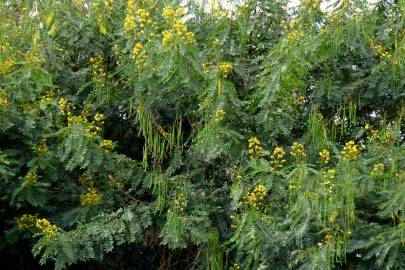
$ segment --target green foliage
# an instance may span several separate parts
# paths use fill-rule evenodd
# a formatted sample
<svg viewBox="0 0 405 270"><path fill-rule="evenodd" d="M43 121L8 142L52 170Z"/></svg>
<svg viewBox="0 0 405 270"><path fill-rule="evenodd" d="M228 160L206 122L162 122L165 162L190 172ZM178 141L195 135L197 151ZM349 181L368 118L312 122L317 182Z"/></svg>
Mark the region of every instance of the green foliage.
<svg viewBox="0 0 405 270"><path fill-rule="evenodd" d="M1 225L0 263L9 268L25 268L19 263L34 255L42 266L53 261L56 269L105 265L100 269L144 269L145 264L154 269L404 269L405 194L404 77L404 1L378 1L373 6L362 0L340 1L324 10L325 1L303 1L294 9L286 1L250 0L230 7L215 1L205 7L195 1L119 0L30 1L12 0L0 2L0 177ZM138 268L129 258L134 253L139 259Z"/></svg>

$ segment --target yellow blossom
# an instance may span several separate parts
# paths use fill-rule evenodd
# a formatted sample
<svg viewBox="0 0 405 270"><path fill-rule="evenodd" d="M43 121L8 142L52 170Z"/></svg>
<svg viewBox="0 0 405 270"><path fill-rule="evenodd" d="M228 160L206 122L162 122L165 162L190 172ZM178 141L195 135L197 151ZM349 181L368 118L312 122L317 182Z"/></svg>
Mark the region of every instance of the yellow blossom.
<svg viewBox="0 0 405 270"><path fill-rule="evenodd" d="M328 164L330 159L330 154L328 150L327 149L323 149L320 153L319 151L320 161L323 164Z"/></svg>
<svg viewBox="0 0 405 270"><path fill-rule="evenodd" d="M395 140L395 135L391 130L387 130L385 134L385 137L383 143L386 144Z"/></svg>
<svg viewBox="0 0 405 270"><path fill-rule="evenodd" d="M41 219L37 219L35 225L38 229L42 231L47 239L51 239L55 238L58 234L60 230L57 226L50 223L47 219L43 218Z"/></svg>
<svg viewBox="0 0 405 270"><path fill-rule="evenodd" d="M0 75L4 75L10 73L15 65L15 61L12 59L7 59L2 63L0 65Z"/></svg>
<svg viewBox="0 0 405 270"><path fill-rule="evenodd" d="M9 100L5 92L4 92L0 90L0 108L7 108L9 105Z"/></svg>
<svg viewBox="0 0 405 270"><path fill-rule="evenodd" d="M58 103L60 108L61 115L69 118L69 117L73 116L71 114L70 108L70 105L67 99L61 97Z"/></svg>
<svg viewBox="0 0 405 270"><path fill-rule="evenodd" d="M172 6L170 5L163 7L163 12L162 14L164 19L167 20L171 20L174 16L175 18L176 13Z"/></svg>
<svg viewBox="0 0 405 270"><path fill-rule="evenodd" d="M325 178L329 180L331 180L335 178L335 173L337 172L333 169L328 169L324 174Z"/></svg>
<svg viewBox="0 0 405 270"><path fill-rule="evenodd" d="M260 142L257 137L253 137L248 140L248 153L250 157L250 158L259 157L259 158L264 156L263 149L260 145Z"/></svg>
<svg viewBox="0 0 405 270"><path fill-rule="evenodd" d="M283 148L281 147L276 147L272 155L271 154L271 159L270 164L271 164L273 168L279 168L283 167L283 165L286 161L284 158L285 153Z"/></svg>
<svg viewBox="0 0 405 270"><path fill-rule="evenodd" d="M375 164L371 172L371 176L378 176L382 175L385 169L385 168L384 164L380 163L376 163L378 164Z"/></svg>
<svg viewBox="0 0 405 270"><path fill-rule="evenodd" d="M96 113L95 117L94 115L94 120L99 123L103 123L104 119L104 115L100 113Z"/></svg>
<svg viewBox="0 0 405 270"><path fill-rule="evenodd" d="M243 198L243 200L241 203L241 205L258 210L262 205L263 203L263 201L266 195L266 191L264 185L260 184L259 184L251 191L246 194Z"/></svg>
<svg viewBox="0 0 405 270"><path fill-rule="evenodd" d="M87 193L81 195L80 197L80 201L83 206L92 206L96 205L100 203L102 199L102 196L98 194L96 189L93 187L89 187L87 191Z"/></svg>
<svg viewBox="0 0 405 270"><path fill-rule="evenodd" d="M347 142L344 147L341 153L341 159L344 161L348 161L355 160L359 157L360 153L360 146L356 144L352 139L351 141Z"/></svg>
<svg viewBox="0 0 405 270"><path fill-rule="evenodd" d="M32 183L37 181L40 178L38 174L38 167L36 166L34 167L32 167L27 173L25 177L28 183Z"/></svg>
<svg viewBox="0 0 405 270"><path fill-rule="evenodd" d="M40 156L41 156L47 153L48 151L48 147L45 139L43 139L35 149L35 152Z"/></svg>
<svg viewBox="0 0 405 270"><path fill-rule="evenodd" d="M296 158L296 159L301 160L306 158L306 155L304 150L304 146L301 144L297 142L294 142L292 146L291 155Z"/></svg>
<svg viewBox="0 0 405 270"><path fill-rule="evenodd" d="M219 71L221 75L225 78L227 78L227 76L231 73L233 69L233 65L230 63L223 63L219 65Z"/></svg>
<svg viewBox="0 0 405 270"><path fill-rule="evenodd" d="M130 14L127 14L127 15L124 21L124 29L126 33L127 33L134 30L136 27L136 21L134 17Z"/></svg>
<svg viewBox="0 0 405 270"><path fill-rule="evenodd" d="M162 43L163 47L166 47L174 41L174 35L172 31L166 30L162 32L163 36Z"/></svg>
<svg viewBox="0 0 405 270"><path fill-rule="evenodd" d="M299 105L303 105L305 102L305 98L304 96L301 96L297 97L294 101L294 105L299 106Z"/></svg>
<svg viewBox="0 0 405 270"><path fill-rule="evenodd" d="M23 214L21 217L16 219L17 226L20 231L24 231L27 230L32 227L36 224L36 216L29 214Z"/></svg>
<svg viewBox="0 0 405 270"><path fill-rule="evenodd" d="M364 127L364 130L367 131L371 130L371 125L368 123L366 123Z"/></svg>
<svg viewBox="0 0 405 270"><path fill-rule="evenodd" d="M139 42L137 43L136 43L133 49L133 56L135 57L139 55L143 49L143 45Z"/></svg>
<svg viewBox="0 0 405 270"><path fill-rule="evenodd" d="M101 144L100 143L100 147L104 149L105 152L109 152L113 147L113 143L112 140L103 140Z"/></svg>

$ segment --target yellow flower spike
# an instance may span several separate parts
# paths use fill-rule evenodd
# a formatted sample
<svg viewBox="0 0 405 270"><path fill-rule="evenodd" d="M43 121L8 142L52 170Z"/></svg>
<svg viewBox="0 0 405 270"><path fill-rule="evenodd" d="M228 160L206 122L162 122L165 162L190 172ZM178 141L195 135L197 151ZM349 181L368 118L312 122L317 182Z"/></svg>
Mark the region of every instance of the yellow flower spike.
<svg viewBox="0 0 405 270"><path fill-rule="evenodd" d="M7 59L1 63L0 64L0 75L5 75L11 72L15 65L15 61L12 59Z"/></svg>
<svg viewBox="0 0 405 270"><path fill-rule="evenodd" d="M162 43L163 47L166 47L170 45L174 40L174 35L172 31L165 30L164 32L163 30L163 36Z"/></svg>
<svg viewBox="0 0 405 270"><path fill-rule="evenodd" d="M100 143L100 147L104 149L105 152L110 152L108 151L112 150L113 146L113 144L112 140L103 140L101 144Z"/></svg>
<svg viewBox="0 0 405 270"><path fill-rule="evenodd" d="M44 138L34 150L39 156L45 155L48 151L49 148L48 147L45 139Z"/></svg>
<svg viewBox="0 0 405 270"><path fill-rule="evenodd" d="M16 219L17 226L20 231L25 231L34 226L35 226L36 222L36 216L29 214L23 214L21 217Z"/></svg>
<svg viewBox="0 0 405 270"><path fill-rule="evenodd" d="M99 123L102 123L104 120L105 119L103 114L99 113L96 113L95 117L94 115L94 120Z"/></svg>
<svg viewBox="0 0 405 270"><path fill-rule="evenodd" d="M284 158L285 153L283 148L281 147L276 147L271 156L271 159L270 164L271 164L273 168L279 168L283 167L283 165L286 161Z"/></svg>
<svg viewBox="0 0 405 270"><path fill-rule="evenodd" d="M170 5L163 7L163 14L162 12L163 17L165 20L169 20L173 18L175 16L175 12L172 6Z"/></svg>
<svg viewBox="0 0 405 270"><path fill-rule="evenodd" d="M133 52L133 57L135 58L140 54L144 47L143 46L139 41L138 43L136 43L133 49L132 54Z"/></svg>
<svg viewBox="0 0 405 270"><path fill-rule="evenodd" d="M297 106L303 105L305 102L305 98L304 96L300 96L298 97L294 100L293 104Z"/></svg>
<svg viewBox="0 0 405 270"><path fill-rule="evenodd" d="M299 160L302 160L306 158L305 150L303 145L297 142L294 142L292 146L291 155L295 158Z"/></svg>
<svg viewBox="0 0 405 270"><path fill-rule="evenodd" d="M221 75L225 78L227 78L227 76L231 73L233 69L233 65L230 63L223 63L219 65L219 71Z"/></svg>
<svg viewBox="0 0 405 270"><path fill-rule="evenodd" d="M335 178L335 173L337 172L333 169L330 169L328 170L324 173L325 177L327 180L331 180Z"/></svg>
<svg viewBox="0 0 405 270"><path fill-rule="evenodd" d="M60 230L56 225L52 225L47 219L43 218L41 219L36 219L36 221L35 225L38 229L42 231L47 239L51 239L55 238L58 234Z"/></svg>
<svg viewBox="0 0 405 270"><path fill-rule="evenodd" d="M258 184L253 190L249 192L244 196L242 202L239 204L244 205L250 208L256 209L258 210L260 206L262 206L263 201L266 195L265 187L261 184Z"/></svg>
<svg viewBox="0 0 405 270"><path fill-rule="evenodd" d="M344 161L352 161L357 159L360 155L360 150L361 152L360 146L356 144L352 139L351 141L347 142L344 147L341 153L341 159Z"/></svg>
<svg viewBox="0 0 405 270"><path fill-rule="evenodd" d="M4 108L4 109L8 107L9 105L9 100L6 94L6 93L1 90L0 91L0 108Z"/></svg>
<svg viewBox="0 0 405 270"><path fill-rule="evenodd" d="M371 172L371 176L381 176L384 172L385 168L384 164L380 163L376 163L378 164L375 164Z"/></svg>
<svg viewBox="0 0 405 270"><path fill-rule="evenodd" d="M38 166L34 166L36 167L32 167L27 173L25 177L28 183L32 184L33 183L37 181L40 177L38 174Z"/></svg>
<svg viewBox="0 0 405 270"><path fill-rule="evenodd" d="M250 158L259 157L259 158L264 156L263 149L260 145L260 141L256 138L258 137L253 137L248 140L248 153L250 157Z"/></svg>
<svg viewBox="0 0 405 270"><path fill-rule="evenodd" d="M92 206L96 205L100 203L102 199L102 196L98 194L96 189L93 187L89 187L87 191L87 193L81 195L80 197L80 201L83 206Z"/></svg>
<svg viewBox="0 0 405 270"><path fill-rule="evenodd" d="M324 149L320 152L319 151L320 160L321 164L328 164L330 159L330 154L328 150Z"/></svg>

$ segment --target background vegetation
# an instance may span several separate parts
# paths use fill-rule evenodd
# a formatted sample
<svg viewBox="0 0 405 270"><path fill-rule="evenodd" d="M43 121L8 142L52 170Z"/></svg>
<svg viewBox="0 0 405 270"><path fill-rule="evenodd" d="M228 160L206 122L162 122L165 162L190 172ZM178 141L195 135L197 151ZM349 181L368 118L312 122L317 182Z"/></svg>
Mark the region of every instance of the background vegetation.
<svg viewBox="0 0 405 270"><path fill-rule="evenodd" d="M248 0L230 10L214 2L204 7L193 2L114 0L8 0L0 2L0 264L9 269L67 268L111 269L405 269L405 226L404 61L405 57L404 22L405 0L379 1L373 6L362 0L341 0L324 12L317 1L304 0L295 10L288 9L286 0Z"/></svg>

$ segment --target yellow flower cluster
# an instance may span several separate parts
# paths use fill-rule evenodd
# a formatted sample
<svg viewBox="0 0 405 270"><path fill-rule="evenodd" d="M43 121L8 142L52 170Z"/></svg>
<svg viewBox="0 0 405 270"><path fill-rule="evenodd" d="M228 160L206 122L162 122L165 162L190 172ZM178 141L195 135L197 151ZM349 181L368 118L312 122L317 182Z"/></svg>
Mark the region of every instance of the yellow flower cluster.
<svg viewBox="0 0 405 270"><path fill-rule="evenodd" d="M5 75L11 72L15 65L15 61L13 59L9 58L0 63L0 75Z"/></svg>
<svg viewBox="0 0 405 270"><path fill-rule="evenodd" d="M47 153L49 149L47 143L45 139L44 138L34 150L36 154L37 153L40 157L41 156Z"/></svg>
<svg viewBox="0 0 405 270"><path fill-rule="evenodd" d="M46 105L49 104L51 104L53 102L56 92L54 91L50 91L45 94L41 96L40 102Z"/></svg>
<svg viewBox="0 0 405 270"><path fill-rule="evenodd" d="M323 149L320 153L319 151L320 160L321 164L328 164L330 160L330 154L328 150L327 149Z"/></svg>
<svg viewBox="0 0 405 270"><path fill-rule="evenodd" d="M174 205L177 210L181 213L185 212L184 211L184 208L187 206L186 199L183 193L180 193L174 201Z"/></svg>
<svg viewBox="0 0 405 270"><path fill-rule="evenodd" d="M104 7L108 9L110 10L108 11L111 11L113 3L113 0L104 0Z"/></svg>
<svg viewBox="0 0 405 270"><path fill-rule="evenodd" d="M376 163L378 164L375 164L371 172L371 176L381 176L383 173L385 169L385 168L384 164L380 163Z"/></svg>
<svg viewBox="0 0 405 270"><path fill-rule="evenodd" d="M284 158L285 152L283 148L281 147L276 147L271 156L271 159L270 164L271 164L273 168L279 168L283 167L283 165L286 161Z"/></svg>
<svg viewBox="0 0 405 270"><path fill-rule="evenodd" d="M138 37L140 37L140 35L144 33L144 28L145 24L149 23L150 24L152 22L150 18L150 13L144 9L137 8L137 3L133 0L129 0L128 2L127 11L127 15L124 22L124 29L126 33L130 33L131 32L136 28L138 22L140 28L138 32Z"/></svg>
<svg viewBox="0 0 405 270"><path fill-rule="evenodd" d="M0 90L0 108L7 108L9 104L9 100L7 94L4 92Z"/></svg>
<svg viewBox="0 0 405 270"><path fill-rule="evenodd" d="M306 158L306 155L304 150L304 146L301 144L297 142L294 142L292 146L291 155L295 158L299 160L302 160Z"/></svg>
<svg viewBox="0 0 405 270"><path fill-rule="evenodd" d="M124 22L124 29L126 33L127 33L133 30L136 26L136 21L134 17L130 14L127 14L127 15Z"/></svg>
<svg viewBox="0 0 405 270"><path fill-rule="evenodd" d="M100 124L103 124L104 122L104 115L100 113L96 113L94 117L94 121Z"/></svg>
<svg viewBox="0 0 405 270"><path fill-rule="evenodd" d="M395 140L396 138L395 134L390 130L387 130L385 133L385 137L383 141L384 144L387 144Z"/></svg>
<svg viewBox="0 0 405 270"><path fill-rule="evenodd" d="M325 173L324 171L324 175L325 179L330 180L334 179L335 177L336 171L333 169L328 169Z"/></svg>
<svg viewBox="0 0 405 270"><path fill-rule="evenodd" d="M104 60L102 56L98 55L97 56L91 57L90 57L89 61L92 67L93 71L93 77L97 83L102 83L103 81L107 76L107 71L104 69L103 64Z"/></svg>
<svg viewBox="0 0 405 270"><path fill-rule="evenodd" d="M369 141L371 142L375 141L379 139L379 131L376 129L372 129L371 131L370 129Z"/></svg>
<svg viewBox="0 0 405 270"><path fill-rule="evenodd" d="M264 185L260 184L259 184L250 192L249 192L243 197L243 201L240 203L243 207L244 206L258 210L262 205L264 199L266 195L266 191Z"/></svg>
<svg viewBox="0 0 405 270"><path fill-rule="evenodd" d="M292 45L304 37L304 31L302 30L295 30L290 32L289 32L287 36L287 43L288 45Z"/></svg>
<svg viewBox="0 0 405 270"><path fill-rule="evenodd" d="M177 45L176 41L181 41L187 44L193 44L195 41L195 36L193 32L188 31L187 27L182 20L183 16L185 15L184 8L179 7L175 10L171 5L169 5L163 8L162 15L166 23L170 30L163 31L162 36L163 36L162 41L163 48L167 48L171 45Z"/></svg>
<svg viewBox="0 0 405 270"><path fill-rule="evenodd" d="M69 102L65 98L61 97L59 103L60 109L62 116L67 116L67 122L69 127L75 124L80 125L85 131L87 136L93 138L100 135L102 129L101 127L104 123L104 116L100 113L96 113L92 122L89 122L88 118L91 118L87 114L89 109L84 108L80 116L73 116Z"/></svg>
<svg viewBox="0 0 405 270"><path fill-rule="evenodd" d="M51 239L55 238L58 234L60 230L57 226L50 223L47 219L43 218L41 219L37 219L36 222L35 226L43 232L46 238Z"/></svg>
<svg viewBox="0 0 405 270"><path fill-rule="evenodd" d="M351 141L347 142L344 147L341 153L341 159L344 161L348 161L355 160L359 157L360 153L360 146L356 144L352 139Z"/></svg>
<svg viewBox="0 0 405 270"><path fill-rule="evenodd" d="M232 63L221 63L219 66L219 71L221 75L225 78L227 78L228 75L232 72L233 68L233 67Z"/></svg>
<svg viewBox="0 0 405 270"><path fill-rule="evenodd" d="M169 44L173 43L174 39L175 39L174 35L172 31L165 30L165 32L164 30L162 34L163 36L162 42L163 46L163 47L167 47Z"/></svg>
<svg viewBox="0 0 405 270"><path fill-rule="evenodd" d="M27 230L36 224L36 221L37 217L33 215L29 214L23 214L21 217L16 219L17 226L20 231L24 231Z"/></svg>
<svg viewBox="0 0 405 270"><path fill-rule="evenodd" d="M60 98L59 103L58 101L60 111L62 116L66 117L69 125L71 124L73 120L73 116L71 110L71 106L67 99L63 98Z"/></svg>
<svg viewBox="0 0 405 270"><path fill-rule="evenodd" d="M36 216L29 214L25 214L18 218L17 221L17 225L19 229L19 230L23 231L27 230L32 227L36 227L37 229L41 230L47 239L53 239L57 236L60 231L60 227L59 229L56 225L51 224L47 219L43 218L41 219Z"/></svg>
<svg viewBox="0 0 405 270"><path fill-rule="evenodd" d="M143 46L139 41L138 43L136 43L133 49L133 54L134 58L140 54L144 47Z"/></svg>
<svg viewBox="0 0 405 270"><path fill-rule="evenodd" d="M297 106L303 105L305 102L305 98L304 96L300 96L298 97L294 100L293 104Z"/></svg>
<svg viewBox="0 0 405 270"><path fill-rule="evenodd" d="M113 147L113 143L112 140L106 140L104 139L100 145L100 147L104 149L104 151L108 153L109 152L111 151Z"/></svg>
<svg viewBox="0 0 405 270"><path fill-rule="evenodd" d="M97 191L94 187L89 187L87 191L87 193L81 195L80 197L80 201L83 206L92 206L96 205L100 203L102 199L102 195L98 194Z"/></svg>
<svg viewBox="0 0 405 270"><path fill-rule="evenodd" d="M253 137L248 140L248 153L250 157L250 158L259 157L259 158L264 156L263 149L260 145L260 141L256 138L258 137Z"/></svg>
<svg viewBox="0 0 405 270"><path fill-rule="evenodd" d="M222 121L225 115L225 112L222 108L217 110L216 111L212 118L214 122L218 122Z"/></svg>
<svg viewBox="0 0 405 270"><path fill-rule="evenodd" d="M147 55L143 45L139 42L137 42L134 47L132 52L133 54L133 58L138 66L143 67L145 66L147 59Z"/></svg>
<svg viewBox="0 0 405 270"><path fill-rule="evenodd" d="M38 168L39 167L35 166L31 168L27 173L25 177L28 183L30 183L30 184L37 181L40 177L38 174Z"/></svg>
<svg viewBox="0 0 405 270"><path fill-rule="evenodd" d="M374 50L377 56L383 59L387 60L387 59L391 58L392 55L381 45L379 44L375 44L372 38L370 37L368 40L368 41L370 45Z"/></svg>

